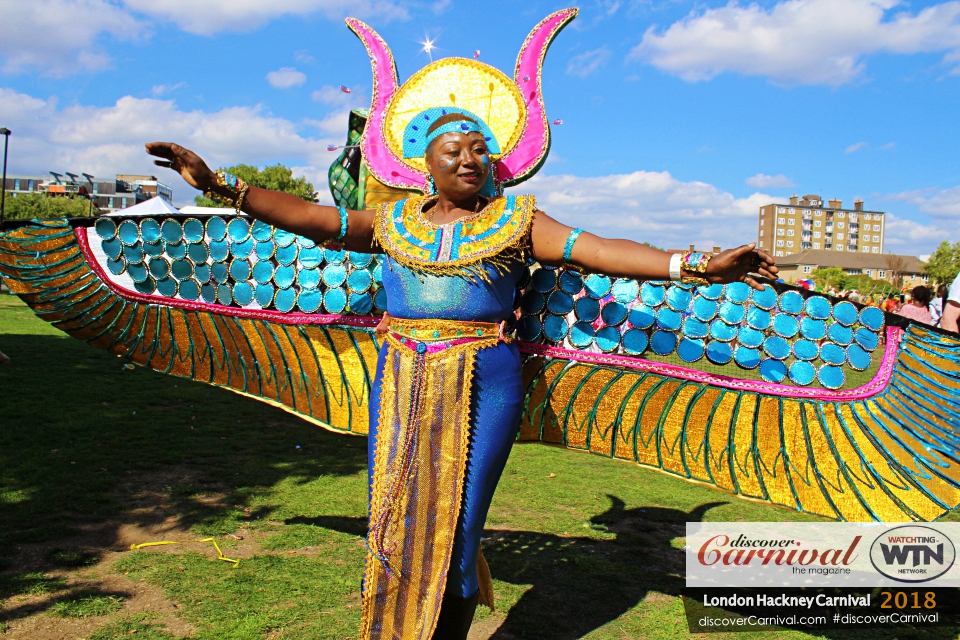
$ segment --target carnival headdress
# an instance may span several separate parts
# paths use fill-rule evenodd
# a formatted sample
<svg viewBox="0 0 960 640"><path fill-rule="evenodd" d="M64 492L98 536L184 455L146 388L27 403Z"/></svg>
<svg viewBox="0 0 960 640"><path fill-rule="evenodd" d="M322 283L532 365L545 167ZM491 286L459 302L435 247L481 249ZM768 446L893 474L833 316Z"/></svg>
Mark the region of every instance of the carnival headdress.
<svg viewBox="0 0 960 640"><path fill-rule="evenodd" d="M422 158L431 142L442 134L453 132L462 133L477 132L483 135L487 143L487 148L491 154L500 155L500 150L498 140L485 121L475 114L465 109L449 106L428 108L411 118L404 130L403 137L403 155L404 159ZM440 118L453 113L466 118L449 122L431 131L432 124Z"/></svg>
<svg viewBox="0 0 960 640"><path fill-rule="evenodd" d="M477 121L480 130L491 143L492 176L496 191L517 184L533 176L544 163L550 148L550 130L541 92L541 72L547 49L561 29L577 16L578 9L572 8L555 12L540 22L530 33L521 47L512 79L497 69L478 60L452 57L435 61L420 70L400 86L391 50L375 31L359 20L347 18L347 25L362 41L370 58L373 74L371 104L359 141L363 164L369 175L386 188L427 193L429 175L423 158L427 127L419 127L414 118L444 111L462 113ZM349 158L345 155L339 164L345 167Z"/></svg>

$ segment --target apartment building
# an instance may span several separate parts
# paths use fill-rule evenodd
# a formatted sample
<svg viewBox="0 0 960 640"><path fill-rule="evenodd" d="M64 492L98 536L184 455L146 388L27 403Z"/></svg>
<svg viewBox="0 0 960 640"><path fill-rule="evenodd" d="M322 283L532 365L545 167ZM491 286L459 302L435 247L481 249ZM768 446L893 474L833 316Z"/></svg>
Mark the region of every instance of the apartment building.
<svg viewBox="0 0 960 640"><path fill-rule="evenodd" d="M160 197L172 205L172 188L158 181L155 176L119 174L109 179L92 177L88 179L74 174L61 174L52 172L48 175L8 175L4 188L8 193L8 197L16 197L21 194L44 192L53 195L62 195L75 194L90 199L101 213L109 213L129 207L154 197Z"/></svg>
<svg viewBox="0 0 960 640"><path fill-rule="evenodd" d="M772 203L760 207L757 242L759 247L778 257L785 256L808 250L820 251L853 252L861 254L883 254L886 212L863 210L863 200L857 199L852 210L843 208L841 200L831 199L825 204L819 195L811 194L799 198L795 195L790 198L788 203Z"/></svg>

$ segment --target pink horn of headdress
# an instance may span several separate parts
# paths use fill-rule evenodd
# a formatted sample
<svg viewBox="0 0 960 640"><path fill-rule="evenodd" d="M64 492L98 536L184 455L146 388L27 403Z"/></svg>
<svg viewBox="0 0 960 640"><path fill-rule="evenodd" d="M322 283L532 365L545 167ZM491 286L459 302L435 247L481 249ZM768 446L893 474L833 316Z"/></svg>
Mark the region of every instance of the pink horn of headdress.
<svg viewBox="0 0 960 640"><path fill-rule="evenodd" d="M525 100L527 109L524 133L517 145L497 163L497 181L505 186L515 185L533 176L546 159L550 144L550 131L542 97L541 82L542 65L548 48L560 30L577 16L578 9L570 8L555 12L544 19L531 31L524 43L518 56L515 72L515 80Z"/></svg>
<svg viewBox="0 0 960 640"><path fill-rule="evenodd" d="M427 188L425 177L401 163L390 152L383 135L383 123L387 106L398 88L398 79L395 63L389 48L383 39L371 28L361 21L347 17L346 22L348 26L362 41L370 59L373 75L373 87L370 110L360 143L362 154L369 170L380 182L390 186L406 189L417 189L423 191Z"/></svg>

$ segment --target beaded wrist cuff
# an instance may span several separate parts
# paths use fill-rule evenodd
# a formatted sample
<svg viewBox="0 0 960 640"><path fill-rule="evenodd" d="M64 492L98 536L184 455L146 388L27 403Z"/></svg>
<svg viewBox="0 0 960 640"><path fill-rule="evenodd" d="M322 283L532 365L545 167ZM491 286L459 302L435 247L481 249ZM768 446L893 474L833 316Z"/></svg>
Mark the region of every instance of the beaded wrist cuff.
<svg viewBox="0 0 960 640"><path fill-rule="evenodd" d="M579 228L575 228L569 234L564 246L563 259L564 266L571 268L579 269L579 267L572 262L572 250L575 243L578 238L583 232L583 230Z"/></svg>
<svg viewBox="0 0 960 640"><path fill-rule="evenodd" d="M239 178L222 170L216 172L217 185L229 191L231 196L223 196L211 190L206 191L204 195L209 198L228 206L233 207L239 216L243 202L249 187L247 183Z"/></svg>
<svg viewBox="0 0 960 640"><path fill-rule="evenodd" d="M337 206L340 214L340 230L338 234L334 239L338 242L342 241L346 237L348 229L348 215L346 209L342 206Z"/></svg>

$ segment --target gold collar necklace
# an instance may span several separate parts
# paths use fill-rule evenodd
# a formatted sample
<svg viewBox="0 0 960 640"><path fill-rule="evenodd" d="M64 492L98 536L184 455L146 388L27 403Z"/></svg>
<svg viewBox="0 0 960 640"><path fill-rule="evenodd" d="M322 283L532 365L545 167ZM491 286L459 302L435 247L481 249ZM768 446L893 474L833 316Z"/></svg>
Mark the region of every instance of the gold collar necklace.
<svg viewBox="0 0 960 640"><path fill-rule="evenodd" d="M481 197L478 196L474 210L472 213L444 224L439 224L434 223L434 215L436 210L436 206L429 210L429 214L425 215L423 209L431 200L439 202L439 195L435 195L424 199L419 208L420 218L423 223L429 227L438 228L457 223L471 220L477 218L484 212L492 200L488 200L487 205L481 208Z"/></svg>

